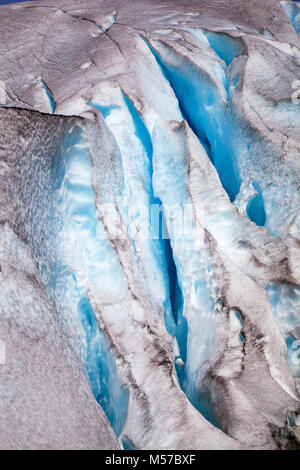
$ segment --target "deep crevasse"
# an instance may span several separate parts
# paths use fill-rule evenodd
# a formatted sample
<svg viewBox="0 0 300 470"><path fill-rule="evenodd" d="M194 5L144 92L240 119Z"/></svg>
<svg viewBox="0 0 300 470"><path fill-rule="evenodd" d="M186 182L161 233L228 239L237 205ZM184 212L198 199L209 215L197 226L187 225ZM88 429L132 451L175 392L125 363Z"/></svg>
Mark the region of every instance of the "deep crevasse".
<svg viewBox="0 0 300 470"><path fill-rule="evenodd" d="M229 196L230 200L234 200L239 191L241 182L238 170L237 156L232 145L232 135L238 132L233 116L228 108L229 103L228 86L224 67L220 61L214 61L214 73L220 85L214 83L211 77L198 67L186 57L181 57L165 44L160 42L159 46L164 54L164 59L152 46L148 44L157 61L175 93L183 116L195 133L206 150L218 172L221 181ZM201 31L195 31L194 35L201 42L209 42Z"/></svg>
<svg viewBox="0 0 300 470"><path fill-rule="evenodd" d="M100 110L115 138L121 152L126 181L123 196L124 213L126 214L132 242L136 247L138 253L143 253L142 261L152 298L164 307L165 325L169 333L176 337L177 345L174 352L175 365L180 385L192 403L205 417L217 426L217 422L207 392L199 397L199 370L206 360L218 350L213 338L215 316L214 311L214 302L206 287L206 276L212 277L212 271L208 274L204 263L197 266L200 252L194 249L195 240L190 238L193 224L191 219L185 219L190 225L185 234L182 227L172 227L171 219L184 213L184 204L190 210L189 201L186 190L186 150L184 134L172 135L157 118L151 117L151 123L155 121L151 136L142 119L127 96L119 92L115 92L111 104L101 103L101 97L94 97L90 104ZM191 287L195 298L193 320L187 321L184 305L190 295ZM140 239L138 233L133 230L137 223L144 228L149 238ZM197 330L205 325L202 335L205 340L200 346L198 334L192 335ZM197 318L196 309L200 307L209 311ZM194 272L195 281L190 285L190 272ZM150 285L158 281L155 289ZM102 110L111 110L107 114ZM194 256L196 261L190 263ZM204 300L205 306L201 305Z"/></svg>
<svg viewBox="0 0 300 470"><path fill-rule="evenodd" d="M96 97L89 103L100 111L105 119L107 125L114 135L122 157L125 183L121 200L123 212L132 246L137 256L143 255L141 269L152 275L145 277L150 298L156 303L163 305L166 324L170 332L174 332L174 324L169 292L168 261L165 254L165 243L162 239L162 212L161 201L154 196L152 185L152 155L153 151L151 139L147 129L138 113L129 99L120 89L114 96L114 105L103 105ZM109 108L109 113L103 111Z"/></svg>
<svg viewBox="0 0 300 470"><path fill-rule="evenodd" d="M174 160L180 162L185 149L181 149L182 154L179 158L173 157L180 152L180 145L177 141L173 148L171 142L174 137L164 135L160 130L160 123L154 127L152 134L153 145L156 150L155 165L155 182L159 184L154 184L156 194L158 194L163 203L167 205L174 202L174 194L166 196L167 188L176 188L176 195L179 199L179 204L183 205L184 196L178 196L178 190L179 186L177 181L170 178L170 168L174 168ZM192 100L190 94L193 89L193 73L191 72L186 79L186 98L184 98L184 93L185 87L183 81L177 81L177 74L188 74L189 67L184 68L181 62L185 62L183 58L178 59L177 70L165 65L166 60L175 63L177 58L171 58L173 54L168 46L163 46L159 43L158 50L163 53L164 61L161 57L148 42L151 51L154 55L166 78L170 83L178 99L184 118L189 114L182 109L182 102L185 103L191 113L188 121L198 136L200 141L210 156L210 147L205 139L198 133L193 120L196 113L191 111L195 111L198 104L204 102L196 99ZM209 348L213 346L213 341L211 337L205 346L200 364L197 361L197 346L194 351L190 350L190 358L193 358L194 374L191 370L189 364L182 366L182 359L186 360L186 346L182 348L177 360L177 370L181 384L186 391L190 399L200 410L202 405L202 411L204 415L208 416L207 410L203 409L203 401L199 400L199 391L201 387L198 382L197 375L201 376L201 362L207 353L209 358L214 356L213 348L209 353ZM202 308L206 304L206 311L210 312L208 318L213 321L215 308L216 294L210 293L208 287L209 283L204 273L208 271L210 277L216 275L210 265L209 256L205 261L198 275L198 279L195 283L196 291L196 298L199 298L198 308ZM252 179L251 185L254 191L249 196L247 201L246 214L256 225L261 226L265 225L267 217L262 190L259 183ZM205 34L201 31L191 31L199 40L205 43L207 35L215 41L214 45L222 59L224 59L228 66L237 53L240 47L239 41L229 38L228 41L222 42L228 36L222 35L222 41L217 40L221 35L214 33ZM195 324L188 325L185 318L184 326L181 333L177 328L177 338L180 345L188 341L191 348L193 332L197 331L197 321L199 325L206 325L206 319L202 324L198 310L198 317ZM216 77L223 85L226 91L231 88L234 89L240 78L239 74L235 75L229 85L227 75L224 67L218 63L215 71ZM189 279L189 274L182 275L180 271L185 264L182 260L178 261L176 246L176 242L171 238L171 242L177 266L178 275L185 300L191 295L189 290L184 291L183 283L182 279ZM243 133L236 127L237 130L236 135L232 136L232 144L238 157L241 148L238 141L242 139ZM240 333L236 336L242 346L245 338L241 332L243 327L241 321L240 314L236 314L240 326L232 326L233 329ZM167 161L168 162L160 174L160 169L163 164L163 155L165 151L168 154ZM195 71L195 89L200 88L202 83ZM251 135L247 137L245 151L250 151L251 143ZM165 185L163 174L168 174L169 180L171 184ZM182 179L186 169L187 168L183 167L180 172ZM148 124L151 128L153 122L153 118L149 118ZM207 333L207 338L209 338L209 331L215 328L211 325ZM206 111L206 117L210 117L209 107ZM268 194L268 207L270 207L270 194ZM194 252L193 257L199 256L198 263L200 256ZM288 344L288 354L290 357L290 350ZM218 173L222 181L222 174ZM292 346L295 350L295 341ZM213 418L210 413L210 418L213 422ZM157 140L160 133L161 139ZM213 50L209 53L213 56ZM296 379L297 374L293 373ZM192 108L189 106L192 102ZM227 237L224 232L223 236ZM216 85L213 86L217 89Z"/></svg>
<svg viewBox="0 0 300 470"><path fill-rule="evenodd" d="M170 209L174 204L182 208L188 201L183 175L187 172L185 135L178 132L174 135L157 117L147 121L148 130L141 117L126 94L120 90L115 92L111 102L104 103L96 96L89 103L100 111L114 135L122 155L125 180L122 203L128 230L136 255L144 254L141 266L145 270L150 298L156 305L163 305L166 325L169 333L176 336L178 348L175 352L175 365L180 384L192 403L205 417L218 426L210 396L210 391L202 384L209 362L218 351L218 338L213 336L216 326L216 312L220 308L220 302L216 304L218 297L213 281L216 269L208 251L195 248L194 241L182 238L177 241L170 224L172 213ZM227 108L230 94L229 89L239 81L238 75L229 85L225 67L216 55L214 59L216 83L209 84L210 79L201 77L187 66L187 76L182 78L177 69L167 66L150 46L164 74L178 98L181 111L193 129L215 165L224 186L232 201L239 190L239 182L234 175L238 174L236 164L227 166L234 161L234 144L223 153L215 150L219 164L212 155L212 147L223 148L222 142L227 144L233 128L233 118ZM240 42L229 39L222 50L223 42L218 42L218 33L193 32L199 41L209 42L228 67L240 48ZM262 193L259 183L253 181L254 194L248 200L246 215L258 225L265 225L266 215ZM159 232L155 239L140 236L139 231L152 234L153 228L151 205L157 206L160 220L153 231ZM241 330L242 326L239 314L233 312L231 318L237 318L239 325L231 327L237 332L237 350L241 347L244 340ZM191 90L195 95L193 101L198 108L189 108ZM204 101L204 115L196 118L194 111L202 108ZM159 225L166 226L166 240L161 240L162 229ZM210 88L210 93L202 94L200 84ZM197 265L191 266L188 260L197 258ZM201 345L199 353L199 332L201 328ZM216 113L212 111L217 102L219 107ZM223 135L224 123L228 128ZM222 96L227 98L227 104L222 100ZM232 186L233 176L237 184Z"/></svg>
<svg viewBox="0 0 300 470"><path fill-rule="evenodd" d="M96 290L108 304L118 300L124 291L124 279L122 270L116 254L109 244L104 228L97 215L95 205L95 196L92 181L92 166L89 151L83 129L78 125L71 127L66 125L60 148L52 158L50 147L48 158L38 158L33 165L28 157L26 161L28 175L35 171L33 177L29 176L23 183L24 197L32 201L29 210L24 211L28 236L44 283L68 338L75 352L81 361L96 399L105 412L116 434L120 434L126 418L128 399L128 395L119 378L116 363L116 359L109 340L104 332L100 329L93 310L89 296L91 290Z"/></svg>
<svg viewBox="0 0 300 470"><path fill-rule="evenodd" d="M161 267L164 280L164 295L159 297L155 290L154 298L164 305L167 330L176 336L178 348L175 352L175 363L180 385L196 408L214 424L218 424L214 413L209 391L203 385L208 365L217 353L220 339L212 333L216 331L216 312L225 308L218 299L218 290L213 281L219 269L207 249L195 247L194 242L188 239L176 240L170 222L172 216L170 208L175 205L181 207L190 202L186 192L187 152L184 132L174 126L173 130L168 127L158 115L149 113L144 116L147 129L128 97L120 94L103 104L100 97L90 103L101 111L115 137L121 151L126 173L125 180L132 179L123 195L125 213L136 198L132 194L140 195L144 192L136 189L141 179L147 182L149 195L145 199L148 208L150 201L162 206L171 242L165 242L165 251L160 243L156 258ZM200 141L214 163L211 153L211 142L215 144L216 136L220 138L218 130L223 129L224 122L232 130L233 118L227 108L231 88L236 86L240 78L238 73L229 83L226 68L239 50L240 44L238 40L228 39L224 46L222 41L217 42L218 34L210 33L210 42L202 31L194 32L199 41L210 47L213 42L218 54L225 62L221 62L211 48L209 53L213 57L215 78L205 79L188 64L186 68L177 64L177 68L166 70L165 63L151 45L150 48L162 70L161 79L165 76L167 84L171 83L170 92L175 91L183 115L195 131ZM246 209L247 217L258 225L265 225L267 216L261 186L256 181L252 181L252 192L248 198ZM230 317L237 354L241 355L244 339L242 332L243 327L239 313L232 311ZM193 100L193 111L204 102L205 111L202 120L206 125L204 136L202 126L199 131L194 127L200 124L189 107L190 98L190 90L201 95ZM228 181L231 185L233 168L225 176L220 169L222 164L226 166L223 153L220 154L218 171L224 186ZM208 86L214 99L211 104L205 101L208 97L200 91L203 83ZM149 224L148 213L144 219L137 210L137 218L142 225ZM144 157L140 160L141 151L137 150L135 136L142 144ZM133 122L124 117L124 104L127 106ZM238 155L239 145L232 139L232 150ZM175 103L169 114L179 119ZM150 268L149 259L144 258L142 263L146 266L146 273ZM220 104L216 115L212 110L215 102ZM205 121L204 117L212 118L213 125L209 126ZM240 132L236 124L236 140L241 139ZM226 188L233 198L238 186L232 194L232 188ZM180 73L188 74L182 78L177 81L177 77ZM199 353L199 329L201 333L201 344ZM227 135L222 137L228 142L229 130ZM190 259L197 259L196 263L190 263ZM164 57L169 57L168 47ZM211 134L209 142L206 132ZM149 246L153 251L153 240ZM181 92L186 89L186 96ZM249 151L250 143L245 150ZM183 107L184 102L187 112Z"/></svg>
<svg viewBox="0 0 300 470"><path fill-rule="evenodd" d="M187 55L182 46L161 40L149 42L145 40L176 95L183 116L199 139L217 170L220 180L230 199L242 213L258 225L264 225L272 236L285 235L287 224L292 222L293 216L286 211L283 202L285 197L296 197L297 178L292 168L277 161L278 157L267 142L259 140L256 129L245 125L238 115L249 107L248 97L241 94L242 83L247 79L241 76L241 65L245 59L237 57L243 50L240 39L225 34L187 28L187 30L195 39L200 53L194 52ZM290 121L299 119L294 105L289 103L279 103L273 110L279 126L279 114L284 115ZM262 97L251 93L254 107L248 111L257 114L269 103L262 103ZM260 205L261 214L257 217L249 216L249 207L253 206L253 198L257 194L255 201ZM264 169L266 161L272 161L270 174L266 175ZM282 188L281 182L283 177L290 184ZM299 201L294 204L294 215L296 213ZM251 61L247 59L249 63L246 70L251 70Z"/></svg>
<svg viewBox="0 0 300 470"><path fill-rule="evenodd" d="M73 331L76 351L80 351L80 356L83 361L95 397L104 410L116 434L120 434L126 418L126 414L128 397L118 378L114 355L111 349L110 344L104 333L100 330L88 297L89 289L95 289L103 298L113 296L117 287L122 290L123 275L120 264L108 241L107 236L96 212L94 192L92 182L92 166L88 148L85 142L83 132L78 128L74 128L66 139L64 153L57 157L52 174L53 180L56 185L56 198L58 206L58 212L63 222L56 244L60 257L60 261L56 267L54 283L54 298L57 310L66 326L67 331ZM114 279L113 285L110 279Z"/></svg>

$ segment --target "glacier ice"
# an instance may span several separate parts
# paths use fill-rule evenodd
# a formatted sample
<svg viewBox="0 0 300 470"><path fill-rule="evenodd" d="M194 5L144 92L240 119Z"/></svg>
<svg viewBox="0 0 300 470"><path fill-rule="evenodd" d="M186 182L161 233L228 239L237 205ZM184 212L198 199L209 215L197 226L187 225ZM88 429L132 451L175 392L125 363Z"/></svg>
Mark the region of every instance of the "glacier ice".
<svg viewBox="0 0 300 470"><path fill-rule="evenodd" d="M240 180L236 167L235 158L231 148L231 140L229 136L235 132L234 125L230 111L228 113L226 104L229 99L226 87L226 79L224 70L219 62L214 63L214 78L221 76L221 83L213 84L207 72L197 69L197 65L192 62L189 57L184 59L184 63L169 49L162 45L162 55L165 51L167 59L163 60L161 55L151 48L171 85L177 97L183 115L204 146L219 174L223 185L232 202L239 191Z"/></svg>
<svg viewBox="0 0 300 470"><path fill-rule="evenodd" d="M299 302L300 292L299 287L287 284L282 284L278 285L274 284L267 287L269 299L275 317L286 340L287 352L287 359L290 367L296 380L299 382L300 366L300 352L299 329L299 318L298 314L299 310Z"/></svg>
<svg viewBox="0 0 300 470"><path fill-rule="evenodd" d="M300 35L300 10L299 5L295 4L290 1L282 1L281 4L285 10L293 26L298 34Z"/></svg>
<svg viewBox="0 0 300 470"><path fill-rule="evenodd" d="M79 128L70 130L62 149L62 154L55 157L52 170L53 186L56 190L56 200L55 204L58 210L56 226L60 228L60 233L56 234L56 243L52 240L52 246L58 250L54 256L55 261L52 297L59 315L63 315L63 321L70 323L67 329L78 331L79 338L73 338L78 343L74 349L79 349L89 378L94 395L106 413L116 434L120 434L126 416L127 404L127 394L118 381L115 362L107 340L104 334L99 328L92 307L88 298L89 284L93 284L101 295L108 298L112 286L107 284L108 279L115 278L114 288L122 289L122 275L121 268L114 254L111 250L103 228L96 214L95 199L92 184L92 167L89 152ZM78 325L75 324L77 316Z"/></svg>
<svg viewBox="0 0 300 470"><path fill-rule="evenodd" d="M255 190L256 194L250 199L248 201L247 205L246 212L250 220L254 222L258 225L260 226L264 226L266 221L266 215L265 211L263 198L260 186L257 182L253 181L252 185Z"/></svg>
<svg viewBox="0 0 300 470"><path fill-rule="evenodd" d="M291 99L299 74L300 54L298 4L289 1L209 2L190 0L184 3L140 1L125 2L64 0L38 1L0 7L0 122L0 280L0 340L6 347L7 364L0 364L0 407L7 431L0 433L0 448L242 449L284 449L291 440L290 427L299 423L300 363L300 280L299 105ZM19 418L23 424L15 431Z"/></svg>
<svg viewBox="0 0 300 470"><path fill-rule="evenodd" d="M40 242L49 226L49 235L55 235L53 220L50 195L45 184L47 179L47 161L38 149L42 144L46 155L52 145L53 151L58 150L60 137L66 129L58 123L50 122L45 114L44 120L37 120L21 112L10 117L16 133L19 120L29 131L39 130L40 134L28 154L20 148L14 149L12 154L5 152L5 157L1 159L1 200L8 214L14 214L15 220L6 218L1 210L0 252L1 266L1 294L0 310L1 340L6 346L6 363L1 365L1 381L0 404L2 419L0 435L1 448L30 449L93 449L106 448L119 449L119 444L109 425L101 408L97 406L79 360L75 355L55 308L49 297L41 280L41 270L47 278L47 266L51 261L50 245L41 246ZM24 224L28 223L32 231L28 233L28 239L35 236L36 248L33 252L22 236L21 220L22 216L13 209L15 201L10 192L13 188L5 183L11 179L12 171L16 194L18 190L18 183L22 185L23 202L31 198L36 203L24 210ZM26 161L34 173L28 172L26 178L21 181L22 167ZM1 144L8 150L11 135L2 135ZM7 119L7 112L1 114L1 126L4 130ZM19 153L20 159L10 166L10 159ZM34 165L34 158L40 156L40 165ZM49 272L54 273L54 269L48 269L48 280L53 279ZM36 231L37 215L41 224ZM39 263L39 258L43 254L43 261ZM58 140L54 143L51 134ZM35 171L37 179L32 178Z"/></svg>

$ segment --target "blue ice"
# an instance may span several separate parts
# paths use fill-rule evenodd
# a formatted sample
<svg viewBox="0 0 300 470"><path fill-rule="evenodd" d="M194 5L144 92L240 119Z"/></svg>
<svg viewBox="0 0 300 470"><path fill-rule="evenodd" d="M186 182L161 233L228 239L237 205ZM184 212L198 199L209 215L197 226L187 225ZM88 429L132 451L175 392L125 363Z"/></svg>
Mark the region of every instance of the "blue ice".
<svg viewBox="0 0 300 470"><path fill-rule="evenodd" d="M105 119L110 115L112 111L119 108L118 106L114 105L103 105L96 103L92 101L89 101L88 104L94 107L100 111L103 116L104 120Z"/></svg>
<svg viewBox="0 0 300 470"><path fill-rule="evenodd" d="M300 298L300 288L289 284L272 284L267 287L268 298L271 306L274 317L286 341L287 353L287 362L294 377L299 384L300 382L300 320L299 316Z"/></svg>
<svg viewBox="0 0 300 470"><path fill-rule="evenodd" d="M203 30L203 32L207 38L211 47L217 54L226 64L228 66L236 56L240 50L241 44L239 39L231 37L227 34L221 33L217 33L209 31Z"/></svg>
<svg viewBox="0 0 300 470"><path fill-rule="evenodd" d="M171 335L175 335L175 319L177 314L173 311L177 304L175 298L180 297L180 289L177 283L176 270L166 227L162 202L153 192L153 148L150 134L142 118L127 95L121 90L121 105L108 105L112 112L108 115L103 114L103 104L94 101L90 103L100 110L109 127L115 118L121 112L123 117L124 133L118 125L117 132L113 126L111 128L121 152L124 167L128 174L124 187L123 198L124 212L128 225L128 232L134 247L136 247L135 233L132 229L132 221L130 217L134 212L135 221L143 227L148 227L147 236L143 242L146 249L144 256L144 269L151 269L147 277L162 280L163 286L159 286L162 290L160 295L156 290L155 294L163 304L166 328ZM135 211L134 205L136 201L145 204L147 212L139 211L138 203ZM150 266L147 259L150 254ZM173 294L173 288L179 293ZM137 178L141 184L136 184ZM150 292L150 297L155 293ZM125 140L121 136L126 136Z"/></svg>
<svg viewBox="0 0 300 470"><path fill-rule="evenodd" d="M255 222L257 226L264 226L266 222L266 214L264 206L264 202L261 188L259 184L255 181L252 184L254 188L256 191L256 195L253 196L248 202L246 210L247 215L251 221Z"/></svg>
<svg viewBox="0 0 300 470"><path fill-rule="evenodd" d="M96 399L105 412L117 436L121 433L126 417L128 401L128 393L124 388L118 376L113 350L108 340L99 327L88 294L89 289L101 292L103 285L106 293L116 285L122 276L121 268L106 237L103 226L97 216L95 204L95 196L92 184L92 166L88 148L85 142L82 132L78 127L65 137L63 155L57 155L53 163L52 174L53 181L56 191L58 207L62 221L61 229L56 242L58 259L56 263L55 276L53 283L53 294L57 309L68 333L73 331L73 340L74 346L82 361Z"/></svg>
<svg viewBox="0 0 300 470"><path fill-rule="evenodd" d="M233 138L237 133L237 127L232 116L230 111L224 105L217 89L215 85L208 76L207 76L186 59L182 59L184 62L175 66L168 63L148 44L163 72L173 89L178 100L181 112L207 152L218 173L223 186L227 192L231 201L234 200L239 191L241 182L237 164L237 157L234 152L232 144Z"/></svg>
<svg viewBox="0 0 300 470"><path fill-rule="evenodd" d="M201 262L201 255L195 248L194 242L182 232L179 238L176 232L170 234L169 256L174 261L168 265L174 270L174 274L169 272L170 283L173 287L171 291L171 295L174 319L176 326L175 334L178 346L178 352L175 358L175 366L179 383L181 387L194 407L208 419L216 425L216 419L214 415L212 404L208 395L202 386L199 375L199 370L210 356L215 346L215 313L213 300L210 295L209 288L206 283L204 266ZM154 150L154 163L156 178L155 189L166 209L175 205L182 207L189 202L186 190L186 184L187 170L183 135L173 133L169 134L167 130L157 124L152 133L152 139ZM192 309L192 319L186 317L186 309ZM194 299L191 306L191 295ZM192 263L193 258L197 266ZM168 184L164 184L167 180Z"/></svg>
<svg viewBox="0 0 300 470"><path fill-rule="evenodd" d="M50 113L53 114L55 110L55 102L53 96L51 92L44 82L41 79L42 86L47 96L49 103Z"/></svg>

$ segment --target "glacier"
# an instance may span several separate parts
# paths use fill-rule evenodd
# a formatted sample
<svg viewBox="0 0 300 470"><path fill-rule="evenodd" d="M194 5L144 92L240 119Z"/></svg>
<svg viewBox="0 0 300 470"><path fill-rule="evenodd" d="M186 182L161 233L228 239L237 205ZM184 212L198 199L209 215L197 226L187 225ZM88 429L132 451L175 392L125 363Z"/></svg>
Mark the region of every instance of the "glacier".
<svg viewBox="0 0 300 470"><path fill-rule="evenodd" d="M173 0L102 0L35 0L0 6L0 283L0 409L4 424L0 429L0 449L85 449L161 450L282 449L299 448L300 399L300 103L294 99L300 77L299 3L291 1L260 0L222 2L215 0L185 0L179 5Z"/></svg>

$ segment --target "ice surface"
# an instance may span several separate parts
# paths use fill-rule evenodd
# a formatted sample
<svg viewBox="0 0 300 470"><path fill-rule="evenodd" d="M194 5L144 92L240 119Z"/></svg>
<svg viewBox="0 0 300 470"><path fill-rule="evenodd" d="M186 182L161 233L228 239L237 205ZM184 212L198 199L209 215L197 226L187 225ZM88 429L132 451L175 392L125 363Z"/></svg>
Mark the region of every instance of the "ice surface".
<svg viewBox="0 0 300 470"><path fill-rule="evenodd" d="M18 415L26 417L19 431L20 445L30 448L56 447L118 447L117 438L124 449L276 449L283 446L287 420L299 410L299 289L300 281L299 108L293 97L299 70L298 5L288 2L251 0L243 5L237 0L226 3L189 0L188 7L171 2L154 5L150 0L126 2L103 0L100 6L91 1L65 0L63 7L58 2L41 0L38 6L23 3L22 8L1 7L0 34L1 101L0 220L1 297L1 324L7 340L11 327L19 351L24 351L23 382L13 381L19 371L15 357L10 381L1 381L0 398L7 429L6 446L17 447L13 432ZM39 380L43 382L35 414L27 398L38 394L34 379L26 389L23 416L18 399L8 413L5 398L18 394L37 366L41 369ZM49 405L62 420L49 419L31 440L25 441ZM59 391L68 406L65 412L53 385L59 373L65 378ZM31 368L31 347L42 358ZM37 338L46 338L40 349L33 345ZM49 351L53 341L56 349L52 357ZM49 323L54 325L47 337Z"/></svg>

